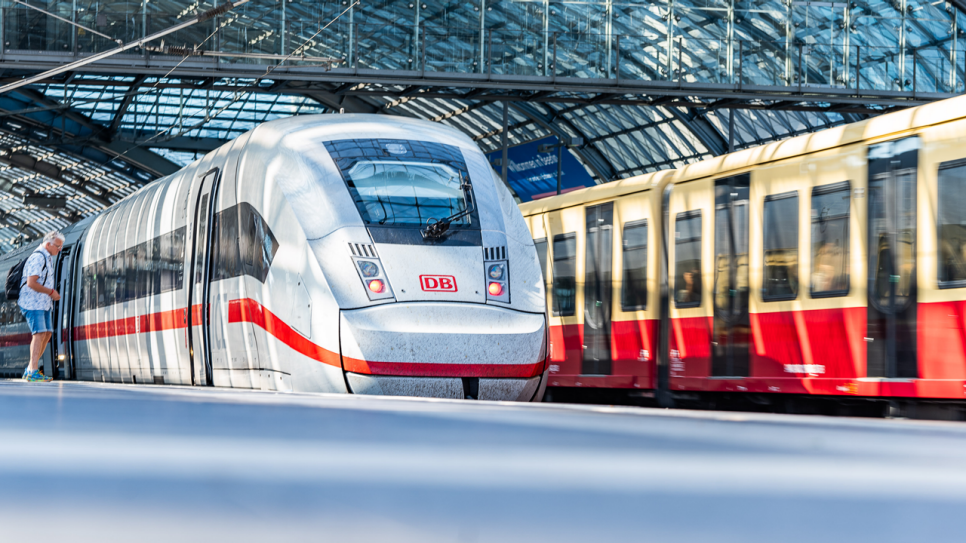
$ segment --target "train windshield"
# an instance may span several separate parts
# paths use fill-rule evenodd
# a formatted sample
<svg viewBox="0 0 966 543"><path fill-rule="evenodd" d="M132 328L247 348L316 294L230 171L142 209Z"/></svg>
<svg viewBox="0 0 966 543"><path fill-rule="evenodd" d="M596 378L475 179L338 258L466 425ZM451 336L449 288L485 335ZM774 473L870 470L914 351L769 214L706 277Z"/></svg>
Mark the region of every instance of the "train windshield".
<svg viewBox="0 0 966 543"><path fill-rule="evenodd" d="M478 229L478 219L473 204L472 187L462 153L458 147L438 143L403 140L378 139L364 140L357 139L326 142L325 147L336 163L351 195L365 223L371 227L424 227L429 223L452 217L451 227ZM460 216L466 210L473 211Z"/></svg>
<svg viewBox="0 0 966 543"><path fill-rule="evenodd" d="M464 189L461 172L449 166L442 164L371 161L358 161L344 174L356 204L366 223L391 226L396 225L426 225L429 220L446 218L467 209L466 193ZM471 218L467 215L453 221L452 225L468 225Z"/></svg>

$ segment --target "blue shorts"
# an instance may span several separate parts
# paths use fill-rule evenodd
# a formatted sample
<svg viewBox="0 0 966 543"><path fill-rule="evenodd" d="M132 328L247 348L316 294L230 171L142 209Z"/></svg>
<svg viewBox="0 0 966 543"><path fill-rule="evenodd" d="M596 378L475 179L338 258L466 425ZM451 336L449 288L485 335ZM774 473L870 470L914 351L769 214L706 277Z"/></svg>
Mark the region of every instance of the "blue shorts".
<svg viewBox="0 0 966 543"><path fill-rule="evenodd" d="M21 312L27 321L31 334L36 334L53 331L52 324L52 312L49 310L27 310L20 308Z"/></svg>

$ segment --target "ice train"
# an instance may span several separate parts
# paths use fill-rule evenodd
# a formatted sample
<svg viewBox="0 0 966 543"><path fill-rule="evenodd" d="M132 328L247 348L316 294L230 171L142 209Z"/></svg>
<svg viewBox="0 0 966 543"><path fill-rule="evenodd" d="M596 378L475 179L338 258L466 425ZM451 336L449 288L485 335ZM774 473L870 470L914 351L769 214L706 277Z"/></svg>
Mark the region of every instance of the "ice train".
<svg viewBox="0 0 966 543"><path fill-rule="evenodd" d="M475 144L460 132L436 123L371 115L300 116L266 123L171 175L147 185L115 205L66 229L64 249L55 261L57 288L64 296L54 309L55 338L42 363L47 372L63 379L235 387L273 390L334 392L529 401L541 398L548 350L545 295L538 258L526 224L515 202ZM13 300L0 305L0 376L18 377L27 362L30 335ZM36 243L2 257L1 274L36 248Z"/></svg>

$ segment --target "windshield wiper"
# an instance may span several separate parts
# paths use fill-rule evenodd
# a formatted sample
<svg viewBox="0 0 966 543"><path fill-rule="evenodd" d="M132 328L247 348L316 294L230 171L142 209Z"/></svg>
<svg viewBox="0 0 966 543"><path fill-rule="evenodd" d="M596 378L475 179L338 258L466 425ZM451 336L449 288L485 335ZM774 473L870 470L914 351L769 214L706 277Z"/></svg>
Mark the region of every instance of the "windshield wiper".
<svg viewBox="0 0 966 543"><path fill-rule="evenodd" d="M463 209L447 217L440 219L431 218L427 220L427 225L420 231L424 238L437 240L442 238L447 234L452 223L472 213L475 209L475 205L470 192L472 185L468 182L462 182L461 187L464 191L466 200L470 205Z"/></svg>

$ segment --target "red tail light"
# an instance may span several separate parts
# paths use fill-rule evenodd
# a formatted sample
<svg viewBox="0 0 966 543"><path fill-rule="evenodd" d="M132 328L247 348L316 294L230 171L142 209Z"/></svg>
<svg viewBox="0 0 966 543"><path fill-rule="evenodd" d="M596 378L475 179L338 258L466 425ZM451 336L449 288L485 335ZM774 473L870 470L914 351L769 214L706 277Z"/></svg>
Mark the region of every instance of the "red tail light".
<svg viewBox="0 0 966 543"><path fill-rule="evenodd" d="M497 282L491 282L488 287L488 291L490 295L495 296L500 296L504 293L504 288L502 284Z"/></svg>
<svg viewBox="0 0 966 543"><path fill-rule="evenodd" d="M383 282L379 279L375 279L368 282L368 288L373 292L378 294L384 292L385 286Z"/></svg>

